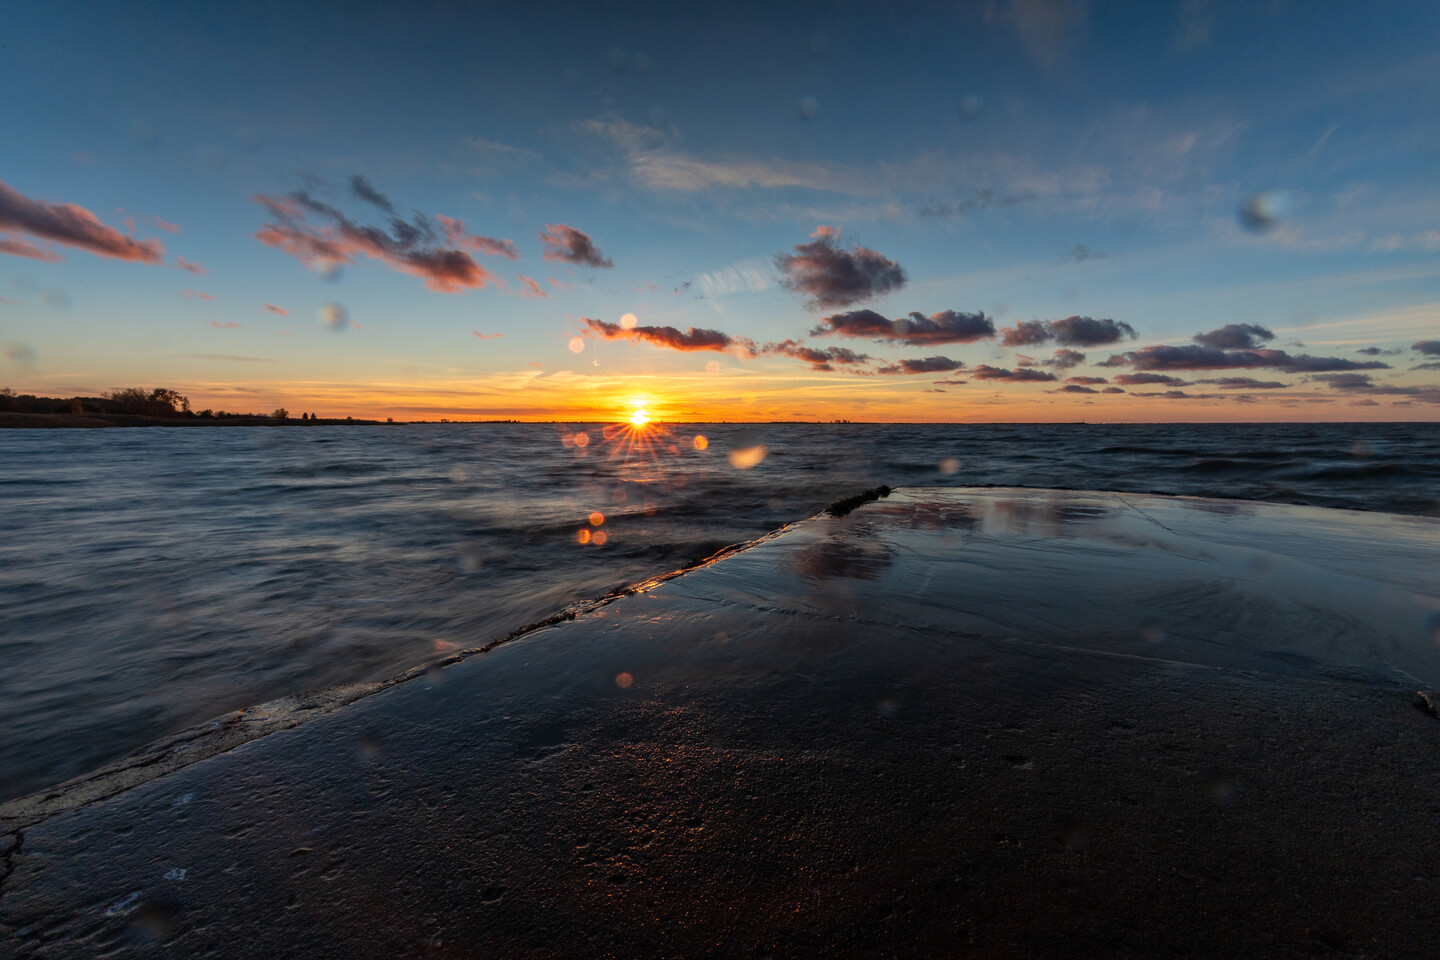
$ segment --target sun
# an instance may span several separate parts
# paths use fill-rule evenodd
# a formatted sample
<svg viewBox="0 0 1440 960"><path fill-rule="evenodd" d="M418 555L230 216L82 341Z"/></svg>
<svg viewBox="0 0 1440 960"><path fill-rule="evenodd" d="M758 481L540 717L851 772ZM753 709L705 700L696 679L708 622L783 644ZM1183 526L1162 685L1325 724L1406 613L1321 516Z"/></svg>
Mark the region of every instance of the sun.
<svg viewBox="0 0 1440 960"><path fill-rule="evenodd" d="M636 409L629 418L629 422L633 425L638 427L642 427L649 423L651 419L648 413L643 409Z"/></svg>

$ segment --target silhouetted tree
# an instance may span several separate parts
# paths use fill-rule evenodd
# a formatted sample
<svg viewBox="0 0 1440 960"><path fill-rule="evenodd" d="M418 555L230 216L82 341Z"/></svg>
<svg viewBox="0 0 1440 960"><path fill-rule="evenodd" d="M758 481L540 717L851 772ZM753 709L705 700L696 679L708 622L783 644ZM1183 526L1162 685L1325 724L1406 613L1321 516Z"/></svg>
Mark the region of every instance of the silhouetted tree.
<svg viewBox="0 0 1440 960"><path fill-rule="evenodd" d="M289 411L282 407L272 412L271 417L272 419L281 420L289 419Z"/></svg>

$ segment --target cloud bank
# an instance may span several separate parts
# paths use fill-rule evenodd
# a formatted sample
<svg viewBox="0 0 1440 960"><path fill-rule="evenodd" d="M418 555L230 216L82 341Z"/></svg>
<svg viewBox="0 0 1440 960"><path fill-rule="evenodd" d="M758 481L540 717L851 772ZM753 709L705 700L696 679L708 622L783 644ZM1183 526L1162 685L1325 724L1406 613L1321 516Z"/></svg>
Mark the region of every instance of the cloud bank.
<svg viewBox="0 0 1440 960"><path fill-rule="evenodd" d="M968 343L994 336L996 331L992 320L983 313L967 313L950 310L940 311L927 317L918 312L911 312L908 317L891 320L868 308L825 317L811 332L812 336L832 335L871 339L890 343L932 345L952 343Z"/></svg>

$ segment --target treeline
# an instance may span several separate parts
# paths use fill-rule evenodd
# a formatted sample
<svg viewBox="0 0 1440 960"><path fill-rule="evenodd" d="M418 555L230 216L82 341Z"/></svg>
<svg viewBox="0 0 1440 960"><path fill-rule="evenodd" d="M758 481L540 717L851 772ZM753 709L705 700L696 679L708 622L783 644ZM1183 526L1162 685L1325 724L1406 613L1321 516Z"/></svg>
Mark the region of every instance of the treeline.
<svg viewBox="0 0 1440 960"><path fill-rule="evenodd" d="M17 393L9 387L0 387L0 414L13 414L74 420L87 419L133 423L201 423L222 421L254 423L277 422L377 423L369 420L359 421L349 417L322 420L315 413L305 412L297 418L282 406L268 414L205 409L193 411L189 398L172 389L160 387L150 389L134 387L105 392L99 397L54 398Z"/></svg>

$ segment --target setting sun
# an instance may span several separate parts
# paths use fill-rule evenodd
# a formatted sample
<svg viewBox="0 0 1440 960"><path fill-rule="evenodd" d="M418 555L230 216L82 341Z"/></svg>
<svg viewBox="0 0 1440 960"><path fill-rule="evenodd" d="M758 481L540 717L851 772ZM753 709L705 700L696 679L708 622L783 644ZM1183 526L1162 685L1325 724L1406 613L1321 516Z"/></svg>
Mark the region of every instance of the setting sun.
<svg viewBox="0 0 1440 960"><path fill-rule="evenodd" d="M629 422L636 426L643 426L650 422L650 417L646 411L642 409L636 409L629 418Z"/></svg>

